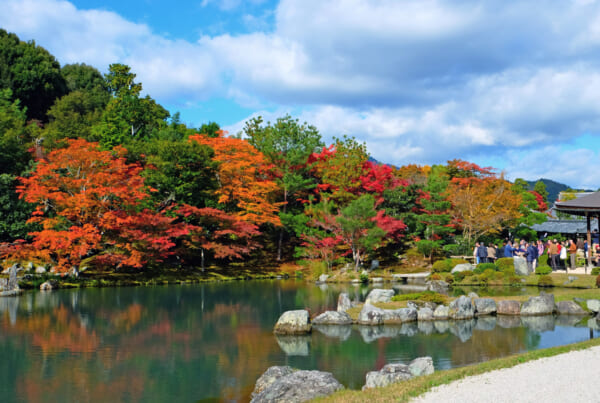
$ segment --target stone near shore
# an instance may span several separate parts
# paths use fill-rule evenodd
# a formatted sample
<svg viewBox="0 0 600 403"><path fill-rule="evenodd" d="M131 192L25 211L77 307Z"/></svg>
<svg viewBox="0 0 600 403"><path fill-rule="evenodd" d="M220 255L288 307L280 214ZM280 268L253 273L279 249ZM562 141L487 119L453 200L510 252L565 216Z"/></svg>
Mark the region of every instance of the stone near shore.
<svg viewBox="0 0 600 403"><path fill-rule="evenodd" d="M48 280L40 285L40 290L43 291L51 291L57 288L58 288L58 282L55 280Z"/></svg>
<svg viewBox="0 0 600 403"><path fill-rule="evenodd" d="M365 304L384 303L390 302L392 297L395 295L395 291L392 289L373 289L367 296L366 301L365 299Z"/></svg>
<svg viewBox="0 0 600 403"><path fill-rule="evenodd" d="M497 308L495 300L488 298L473 298L473 302L475 306L475 315L478 316L487 315L491 315L496 314Z"/></svg>
<svg viewBox="0 0 600 403"><path fill-rule="evenodd" d="M426 290L436 292L442 294L447 294L449 289L449 284L446 282L442 280L431 280L433 281L428 281L426 284Z"/></svg>
<svg viewBox="0 0 600 403"><path fill-rule="evenodd" d="M260 377L253 393L251 402L257 403L276 402L305 402L316 398L328 396L338 390L343 389L343 386L335 379L331 373L319 371L313 371L301 370L295 371L288 367L279 368L279 369L271 371L271 367ZM266 377L265 381L260 379Z"/></svg>
<svg viewBox="0 0 600 403"><path fill-rule="evenodd" d="M295 310L293 311L287 311L282 314L275 325L274 333L279 334L303 334L311 332L311 325L308 311L304 310Z"/></svg>
<svg viewBox="0 0 600 403"><path fill-rule="evenodd" d="M417 311L413 306L408 308L401 308L393 310L383 310L383 324L400 324L408 322L412 322L417 320Z"/></svg>
<svg viewBox="0 0 600 403"><path fill-rule="evenodd" d="M434 311L431 308L427 307L422 307L424 308L420 308L417 312L417 319L419 322L422 321L431 321L434 319L433 315Z"/></svg>
<svg viewBox="0 0 600 403"><path fill-rule="evenodd" d="M556 310L558 314L563 315L587 315L588 313L579 305L573 301L559 301L556 305Z"/></svg>
<svg viewBox="0 0 600 403"><path fill-rule="evenodd" d="M368 303L365 303L358 317L358 323L366 325L379 325L383 324L384 318L384 310L373 306Z"/></svg>
<svg viewBox="0 0 600 403"><path fill-rule="evenodd" d="M474 269L474 265L468 263L457 264L454 268L451 269L451 273L453 274L459 272L467 271L471 271Z"/></svg>
<svg viewBox="0 0 600 403"><path fill-rule="evenodd" d="M340 293L339 298L338 296L337 311L340 312L346 312L348 309L352 308L352 303L347 293Z"/></svg>
<svg viewBox="0 0 600 403"><path fill-rule="evenodd" d="M556 309L553 294L547 294L543 292L540 292L540 295L535 297L530 297L528 301L524 302L519 313L523 316L532 315L549 315L553 313Z"/></svg>
<svg viewBox="0 0 600 403"><path fill-rule="evenodd" d="M433 316L434 320L447 320L449 317L450 312L449 311L449 307L444 305L439 305L434 311Z"/></svg>
<svg viewBox="0 0 600 403"><path fill-rule="evenodd" d="M497 315L520 315L520 302L513 300L502 300L497 302Z"/></svg>
<svg viewBox="0 0 600 403"><path fill-rule="evenodd" d="M427 375L433 373L434 371L433 361L431 357L421 357L411 361L409 365L401 364L387 364L379 371L372 371L367 373L366 378L366 384L363 386L362 390L378 387L384 387L397 382L408 380L417 376Z"/></svg>
<svg viewBox="0 0 600 403"><path fill-rule="evenodd" d="M463 295L458 298L450 303L449 310L449 317L456 320L469 319L474 317L474 310L472 304L471 299Z"/></svg>
<svg viewBox="0 0 600 403"><path fill-rule="evenodd" d="M321 274L319 277L318 282L323 283L327 281L329 277L329 275L325 274Z"/></svg>
<svg viewBox="0 0 600 403"><path fill-rule="evenodd" d="M315 317L312 321L312 324L317 325L317 324L334 325L347 325L352 324L353 321L349 314L345 312L333 311L327 311Z"/></svg>
<svg viewBox="0 0 600 403"><path fill-rule="evenodd" d="M600 300L596 299L588 299L586 302L587 307L591 312L596 313L600 312Z"/></svg>

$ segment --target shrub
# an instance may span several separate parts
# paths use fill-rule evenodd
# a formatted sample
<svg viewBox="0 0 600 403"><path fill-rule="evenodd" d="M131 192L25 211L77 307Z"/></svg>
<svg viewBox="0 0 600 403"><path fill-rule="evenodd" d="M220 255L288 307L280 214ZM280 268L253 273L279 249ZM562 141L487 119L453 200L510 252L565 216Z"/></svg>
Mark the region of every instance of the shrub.
<svg viewBox="0 0 600 403"><path fill-rule="evenodd" d="M507 277L516 276L516 273L514 267L507 267L502 270L502 274Z"/></svg>
<svg viewBox="0 0 600 403"><path fill-rule="evenodd" d="M514 269L514 261L512 257L509 257L505 258L501 258L497 260L495 264L498 268L498 270L503 271L507 268L511 268Z"/></svg>
<svg viewBox="0 0 600 403"><path fill-rule="evenodd" d="M443 272L447 272L451 271L452 268L449 266L448 262L449 258L445 260L440 260L435 262L432 266L432 272L436 273Z"/></svg>
<svg viewBox="0 0 600 403"><path fill-rule="evenodd" d="M467 260L458 258L453 258L449 259L446 260L449 260L449 264L451 267L451 269L455 267L456 265L461 264L469 263Z"/></svg>
<svg viewBox="0 0 600 403"><path fill-rule="evenodd" d="M511 277L510 275L508 280L510 285L513 286L520 286L524 283L521 282L521 278L515 275L512 275Z"/></svg>
<svg viewBox="0 0 600 403"><path fill-rule="evenodd" d="M432 273L434 274L430 275L429 280L433 280L431 281L438 280L442 280L442 276L438 273Z"/></svg>
<svg viewBox="0 0 600 403"><path fill-rule="evenodd" d="M548 261L548 256L547 254L543 254L543 255L538 257L538 266L549 266Z"/></svg>
<svg viewBox="0 0 600 403"><path fill-rule="evenodd" d="M488 270L496 271L498 269L496 265L493 263L479 263L473 271L474 273L479 274L480 274Z"/></svg>
<svg viewBox="0 0 600 403"><path fill-rule="evenodd" d="M363 283L367 283L369 282L369 278L368 274L364 273L360 274L359 278L362 284Z"/></svg>
<svg viewBox="0 0 600 403"><path fill-rule="evenodd" d="M600 287L600 276L599 274L596 278L596 285L599 289Z"/></svg>
<svg viewBox="0 0 600 403"><path fill-rule="evenodd" d="M600 266L592 268L591 274L594 275L599 275L600 273Z"/></svg>
<svg viewBox="0 0 600 403"><path fill-rule="evenodd" d="M552 272L552 268L548 266L537 266L535 270L535 274L542 275L547 275L551 273Z"/></svg>
<svg viewBox="0 0 600 403"><path fill-rule="evenodd" d="M454 277L455 281L459 282L463 281L463 279L469 276L471 276L473 275L473 271L461 271L463 272L458 272L454 273Z"/></svg>
<svg viewBox="0 0 600 403"><path fill-rule="evenodd" d="M554 283L552 277L548 275L541 275L538 279L538 287L553 287L554 285Z"/></svg>
<svg viewBox="0 0 600 403"><path fill-rule="evenodd" d="M444 280L449 284L453 284L454 282L454 276L450 273L446 273Z"/></svg>
<svg viewBox="0 0 600 403"><path fill-rule="evenodd" d="M392 301L415 301L432 302L438 304L448 304L448 297L442 294L437 293L432 291L424 291L424 292L405 294L400 294L396 295L391 298Z"/></svg>

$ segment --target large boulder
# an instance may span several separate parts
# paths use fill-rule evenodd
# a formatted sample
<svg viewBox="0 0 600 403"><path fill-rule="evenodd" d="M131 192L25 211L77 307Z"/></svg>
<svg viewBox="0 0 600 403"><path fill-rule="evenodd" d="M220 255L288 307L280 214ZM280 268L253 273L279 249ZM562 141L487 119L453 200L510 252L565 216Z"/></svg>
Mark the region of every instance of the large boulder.
<svg viewBox="0 0 600 403"><path fill-rule="evenodd" d="M447 294L449 289L449 284L446 282L442 280L434 280L426 282L426 290L436 292L442 294Z"/></svg>
<svg viewBox="0 0 600 403"><path fill-rule="evenodd" d="M349 309L352 308L352 303L347 293L340 293L338 298L337 309L338 312L345 312Z"/></svg>
<svg viewBox="0 0 600 403"><path fill-rule="evenodd" d="M516 275L522 276L526 276L529 275L529 271L527 266L527 262L525 258L517 256L513 257L514 262L514 266Z"/></svg>
<svg viewBox="0 0 600 403"><path fill-rule="evenodd" d="M294 310L284 312L280 317L277 322L274 329L274 333L279 334L303 334L311 332L311 325L308 310Z"/></svg>
<svg viewBox="0 0 600 403"><path fill-rule="evenodd" d="M258 379L256 382L255 387L251 395L252 399L253 398L275 382L277 380L282 377L290 374L295 371L291 367L287 366L272 366L265 371Z"/></svg>
<svg viewBox="0 0 600 403"><path fill-rule="evenodd" d="M556 309L553 294L548 294L541 292L539 296L534 297L530 297L528 301L524 302L522 306L520 311L521 315L549 315L553 313Z"/></svg>
<svg viewBox="0 0 600 403"><path fill-rule="evenodd" d="M384 310L383 317L383 322L386 324L397 324L416 321L417 319L417 311L413 306L408 308L401 308L393 310Z"/></svg>
<svg viewBox="0 0 600 403"><path fill-rule="evenodd" d="M338 390L343 389L343 386L335 379L331 373L319 371L314 371L298 370L278 377L266 386L261 389L258 393L253 393L251 402L257 403L268 402L305 402L316 398L328 396Z"/></svg>
<svg viewBox="0 0 600 403"><path fill-rule="evenodd" d="M439 305L434 311L433 316L434 320L447 320L449 317L450 311L448 306L443 305Z"/></svg>
<svg viewBox="0 0 600 403"><path fill-rule="evenodd" d="M473 302L475 306L475 312L476 316L489 315L496 314L497 309L495 300L488 298L473 298Z"/></svg>
<svg viewBox="0 0 600 403"><path fill-rule="evenodd" d="M556 310L558 314L563 315L587 315L587 312L579 305L573 301L559 301L556 305Z"/></svg>
<svg viewBox="0 0 600 403"><path fill-rule="evenodd" d="M58 288L58 282L55 280L48 280L40 285L40 290L43 291L51 291L57 288Z"/></svg>
<svg viewBox="0 0 600 403"><path fill-rule="evenodd" d="M329 277L329 275L325 274L321 274L319 277L318 282L323 283L327 281Z"/></svg>
<svg viewBox="0 0 600 403"><path fill-rule="evenodd" d="M383 324L385 311L382 309L373 306L367 303L365 303L358 317L358 323L366 325L378 325Z"/></svg>
<svg viewBox="0 0 600 403"><path fill-rule="evenodd" d="M520 302L513 300L500 300L497 304L497 315L520 315Z"/></svg>
<svg viewBox="0 0 600 403"><path fill-rule="evenodd" d="M312 324L317 325L317 324L348 325L353 323L352 319L349 314L345 312L333 311L326 311L318 316L312 320Z"/></svg>
<svg viewBox="0 0 600 403"><path fill-rule="evenodd" d="M586 302L587 307L591 312L596 313L600 312L600 300L596 299L588 299Z"/></svg>
<svg viewBox="0 0 600 403"><path fill-rule="evenodd" d="M408 380L414 377L431 374L434 372L433 360L429 357L421 357L411 361L410 365L400 364L387 364L379 371L372 371L367 373L366 378L366 383L363 387L363 390L378 387L384 387L397 382Z"/></svg>
<svg viewBox="0 0 600 403"><path fill-rule="evenodd" d="M466 271L473 271L474 267L475 266L469 263L464 263L456 265L453 269L452 267L451 273L455 274L454 273Z"/></svg>
<svg viewBox="0 0 600 403"><path fill-rule="evenodd" d="M458 298L450 303L449 308L449 318L457 320L474 318L474 311L471 299L463 295Z"/></svg>
<svg viewBox="0 0 600 403"><path fill-rule="evenodd" d="M365 305L367 304L382 303L390 302L392 297L395 295L395 291L392 289L373 289L368 295L365 301Z"/></svg>
<svg viewBox="0 0 600 403"><path fill-rule="evenodd" d="M434 311L431 308L427 307L422 307L424 308L420 308L417 312L417 319L419 322L424 321L431 321L434 319L433 316Z"/></svg>

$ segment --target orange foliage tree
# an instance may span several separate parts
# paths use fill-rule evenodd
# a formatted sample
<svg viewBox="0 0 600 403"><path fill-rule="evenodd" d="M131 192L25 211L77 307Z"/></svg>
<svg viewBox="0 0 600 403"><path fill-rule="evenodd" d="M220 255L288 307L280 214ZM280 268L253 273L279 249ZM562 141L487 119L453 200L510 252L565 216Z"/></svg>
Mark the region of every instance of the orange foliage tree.
<svg viewBox="0 0 600 403"><path fill-rule="evenodd" d="M449 162L449 172L453 176L447 189L448 199L452 204L451 211L454 222L463 229L463 234L470 246L475 238L490 233L498 233L505 225L513 225L522 215L520 208L523 201L521 195L513 189L512 185L501 177L496 177L491 168L483 168L471 163L456 160Z"/></svg>
<svg viewBox="0 0 600 403"><path fill-rule="evenodd" d="M225 205L225 209L241 220L258 225L269 223L277 226L281 225L278 214L281 203L272 202L274 193L278 191L278 186L274 181L270 180L268 172L269 166L263 154L245 140L232 137L226 137L222 131L215 138L197 134L189 137L190 141L195 141L208 146L214 150L214 160L219 163L217 178L219 186L216 192L219 203Z"/></svg>
<svg viewBox="0 0 600 403"><path fill-rule="evenodd" d="M172 219L140 206L148 197L140 172L142 168L137 164L128 164L124 157L126 150L116 146L112 152L100 150L97 143L90 143L82 139L68 140L68 148L55 150L39 161L33 173L27 177L20 178L21 185L16 189L22 199L37 206L29 221L41 224L42 230L29 234L34 238L30 244L22 242L8 249L8 257L14 259L27 259L55 265L58 271L66 271L72 266L78 266L84 258L93 256L97 263L128 266L138 268L150 261L161 261L173 253L176 238L188 232L183 226L174 224Z"/></svg>

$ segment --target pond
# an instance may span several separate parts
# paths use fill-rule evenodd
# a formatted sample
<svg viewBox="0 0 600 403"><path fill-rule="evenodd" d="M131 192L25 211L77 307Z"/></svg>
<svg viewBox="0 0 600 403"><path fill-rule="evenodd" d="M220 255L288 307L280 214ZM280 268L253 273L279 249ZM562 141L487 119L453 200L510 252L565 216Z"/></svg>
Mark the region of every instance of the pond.
<svg viewBox="0 0 600 403"><path fill-rule="evenodd" d="M329 371L348 388L361 389L367 372L391 362L407 362L419 356L432 356L436 369L456 367L530 350L581 341L597 335L580 322L582 318L546 317L525 319L500 317L492 317L469 321L425 323L378 327L318 327L307 337L276 338L271 331L282 311L307 307L313 314L335 308L340 291L349 292L353 298L364 300L368 289L363 287L307 285L303 282L272 280L198 285L64 290L48 293L32 292L13 298L0 299L1 324L0 339L1 373L0 394L3 402L111 401L140 402L247 401L257 378L271 365L289 365L297 368Z"/></svg>

